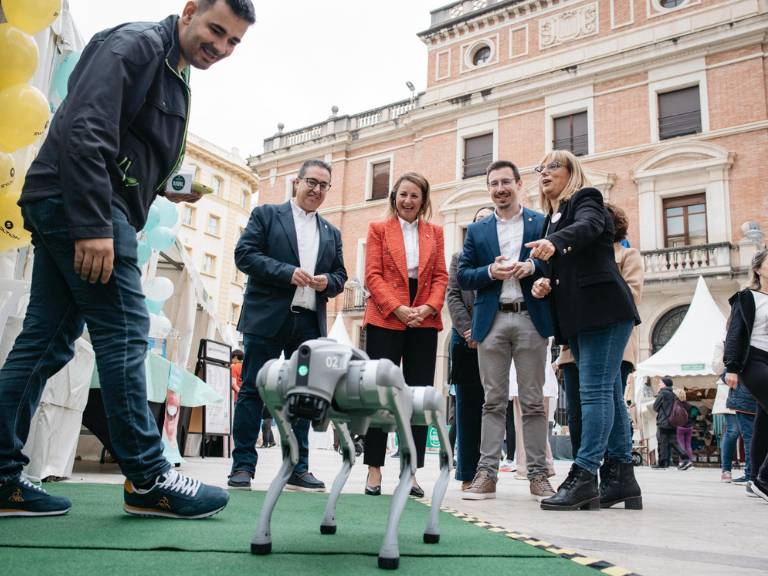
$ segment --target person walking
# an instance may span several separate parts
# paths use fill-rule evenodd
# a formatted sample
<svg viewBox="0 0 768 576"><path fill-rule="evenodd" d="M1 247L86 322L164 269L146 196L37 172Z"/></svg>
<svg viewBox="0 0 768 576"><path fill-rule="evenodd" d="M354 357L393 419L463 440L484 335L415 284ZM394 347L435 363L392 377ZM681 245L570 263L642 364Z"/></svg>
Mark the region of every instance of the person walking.
<svg viewBox="0 0 768 576"><path fill-rule="evenodd" d="M667 469L672 463L671 454L673 450L678 454L680 461L678 468L685 471L693 465L688 455L678 442L677 437L677 426L671 421L674 405L678 400L673 389L673 380L668 375L661 379L662 385L657 394L653 407L656 414L658 453L658 460L655 469Z"/></svg>
<svg viewBox="0 0 768 576"><path fill-rule="evenodd" d="M151 205L183 160L190 104L189 68L205 69L230 56L256 18L250 0L188 0L180 16L172 15L159 22L127 23L96 34L86 46L70 78L68 94L55 113L47 137L27 173L20 202L26 228L31 232L34 255L30 300L22 329L0 373L0 516L47 516L65 514L72 505L68 499L51 495L26 479L21 470L29 461L22 451L46 381L74 357L74 343L87 324L95 354L112 451L126 479L123 492L124 510L131 515L200 519L217 513L227 505L228 493L178 473L164 457L160 434L147 402L145 362L148 342L149 321L137 258L137 231L143 228ZM168 200L194 202L201 196L164 193Z"/></svg>
<svg viewBox="0 0 768 576"><path fill-rule="evenodd" d="M723 358L726 369L725 382L732 390L738 387L740 377L757 402L757 411L754 420L754 432L751 445L751 469L752 479L747 486L750 491L768 501L768 250L764 249L756 253L751 263L751 275L749 287L733 295L729 300L731 308Z"/></svg>

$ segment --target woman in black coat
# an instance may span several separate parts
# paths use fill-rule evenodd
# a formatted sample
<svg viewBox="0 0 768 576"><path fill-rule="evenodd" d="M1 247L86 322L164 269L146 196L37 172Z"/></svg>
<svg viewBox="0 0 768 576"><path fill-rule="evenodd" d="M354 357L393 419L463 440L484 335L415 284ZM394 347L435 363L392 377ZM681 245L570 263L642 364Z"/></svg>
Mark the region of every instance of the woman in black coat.
<svg viewBox="0 0 768 576"><path fill-rule="evenodd" d="M755 417L751 449L751 468L752 480L749 485L750 490L768 501L768 250L763 249L754 256L751 265L751 282L748 288L735 294L730 298L731 310L723 357L726 370L725 383L734 390L738 385L739 376L757 401L757 413Z"/></svg>
<svg viewBox="0 0 768 576"><path fill-rule="evenodd" d="M568 344L576 360L580 377L580 396L582 416L582 441L569 475L555 495L541 502L541 508L550 510L596 509L624 502L626 508L642 509L641 491L635 480L631 460L631 430L623 393L620 369L623 352L633 328L640 320L629 288L619 272L614 255L614 223L604 205L601 191L591 187L577 158L568 151L557 150L548 154L536 169L539 174L539 189L542 206L548 215L544 238L530 243L532 257L549 263L547 275L534 283L533 296L550 298L557 344ZM601 469L602 458L607 452L607 457ZM601 482L598 490L598 468Z"/></svg>

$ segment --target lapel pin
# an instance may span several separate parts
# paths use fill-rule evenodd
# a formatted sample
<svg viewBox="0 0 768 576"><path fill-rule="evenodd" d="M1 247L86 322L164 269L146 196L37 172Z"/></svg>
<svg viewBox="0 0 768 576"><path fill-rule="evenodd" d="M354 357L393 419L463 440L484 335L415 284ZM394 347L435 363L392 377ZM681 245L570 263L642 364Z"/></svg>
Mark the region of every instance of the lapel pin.
<svg viewBox="0 0 768 576"><path fill-rule="evenodd" d="M557 212L552 216L551 221L552 223L556 223L560 220L562 215L561 214L560 212Z"/></svg>
<svg viewBox="0 0 768 576"><path fill-rule="evenodd" d="M533 217L529 217L528 220L530 222L532 222L534 220Z"/></svg>

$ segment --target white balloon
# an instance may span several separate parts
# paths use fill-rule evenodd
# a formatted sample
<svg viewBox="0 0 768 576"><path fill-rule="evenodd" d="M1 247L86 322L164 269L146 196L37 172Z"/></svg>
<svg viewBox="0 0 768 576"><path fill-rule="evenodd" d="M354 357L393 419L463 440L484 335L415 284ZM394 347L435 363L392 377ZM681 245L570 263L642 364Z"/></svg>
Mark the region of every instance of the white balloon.
<svg viewBox="0 0 768 576"><path fill-rule="evenodd" d="M150 314L150 320L149 337L161 339L166 337L172 331L172 325L170 321L167 317L154 314Z"/></svg>
<svg viewBox="0 0 768 576"><path fill-rule="evenodd" d="M174 289L174 284L170 279L163 277L156 277L148 282L145 286L144 291L145 295L148 299L160 302L163 302L172 296Z"/></svg>

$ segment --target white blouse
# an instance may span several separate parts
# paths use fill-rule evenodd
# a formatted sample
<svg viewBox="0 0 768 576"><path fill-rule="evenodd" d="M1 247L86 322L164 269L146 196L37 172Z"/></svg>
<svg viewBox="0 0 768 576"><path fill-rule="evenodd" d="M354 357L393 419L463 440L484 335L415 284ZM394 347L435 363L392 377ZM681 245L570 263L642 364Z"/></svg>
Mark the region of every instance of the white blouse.
<svg viewBox="0 0 768 576"><path fill-rule="evenodd" d="M418 279L419 255L419 237L418 226L419 220L418 218L411 223L409 223L398 216L403 235L406 254L407 273L410 279Z"/></svg>
<svg viewBox="0 0 768 576"><path fill-rule="evenodd" d="M768 294L753 290L752 292L755 302L756 309L751 338L750 345L761 350L768 352Z"/></svg>

